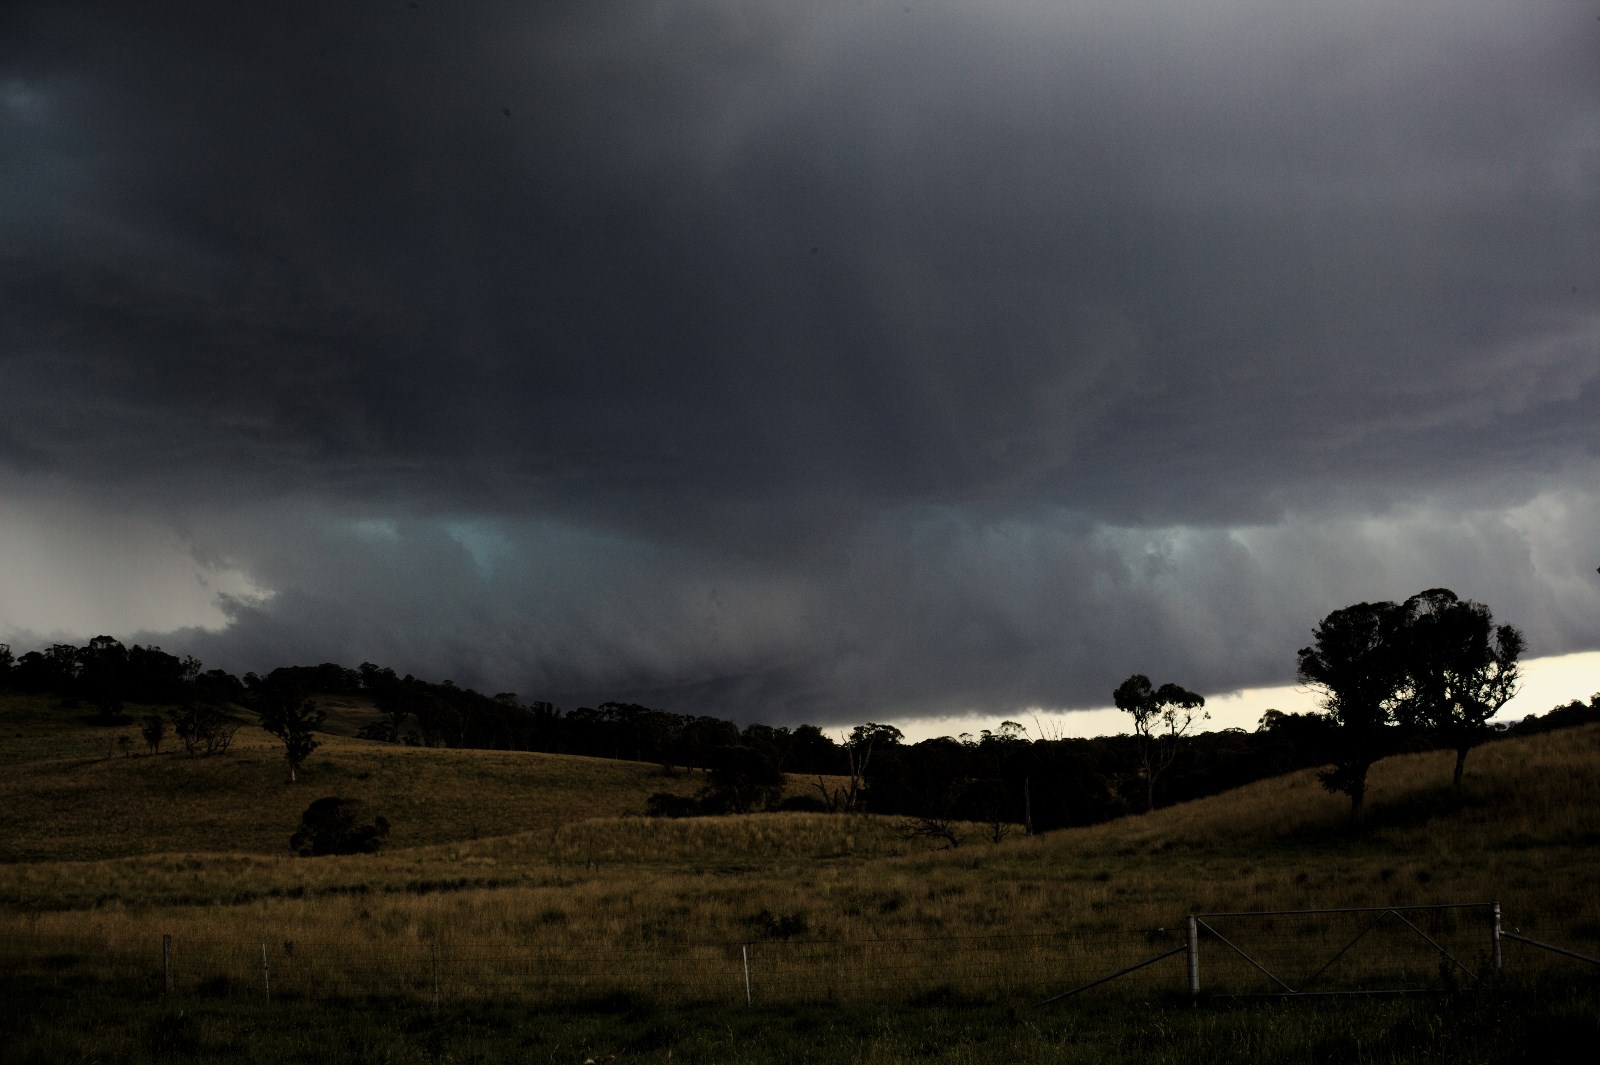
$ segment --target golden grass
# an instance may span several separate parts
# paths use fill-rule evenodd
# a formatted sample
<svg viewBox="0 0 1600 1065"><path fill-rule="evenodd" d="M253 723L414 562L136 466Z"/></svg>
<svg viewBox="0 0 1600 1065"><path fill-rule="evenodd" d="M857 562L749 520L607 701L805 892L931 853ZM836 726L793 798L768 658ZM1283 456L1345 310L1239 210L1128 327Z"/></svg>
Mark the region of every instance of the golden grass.
<svg viewBox="0 0 1600 1065"><path fill-rule="evenodd" d="M96 859L155 853L283 854L305 806L324 794L359 799L392 822L391 846L398 849L528 832L548 832L580 821L642 814L652 792L691 795L706 783L701 772L667 774L659 766L606 759L524 752L416 748L324 733L296 782L290 784L278 741L251 723L242 725L227 755L190 758L169 739L160 755L148 755L135 727L84 726L76 715L35 700L10 702L0 696L0 736L10 730L27 739L12 742L13 760L0 778L0 808L8 812L7 828L0 834L0 863ZM816 794L813 781L794 778L787 794ZM135 740L131 756L119 754L113 740L124 734ZM343 733L354 731L349 715L334 715Z"/></svg>
<svg viewBox="0 0 1600 1065"><path fill-rule="evenodd" d="M291 784L276 742L258 729L246 727L227 756L191 757L178 753L86 758L80 755L9 766L0 785L0 804L16 815L15 827L0 837L0 861L103 858L163 851L283 854L303 810L315 798L331 794L360 799L392 821L392 845L404 847L556 827L574 820L640 813L653 791L691 792L703 782L699 777L667 777L656 767L632 763L521 752L430 750L328 736Z"/></svg>
<svg viewBox="0 0 1600 1065"><path fill-rule="evenodd" d="M1306 771L1120 822L989 845L982 826L964 826L965 846L941 852L906 840L890 818L800 813L661 821L634 816L650 791L698 788L700 777L667 777L648 765L530 754L407 749L330 736L293 786L267 743L251 740L226 758L46 759L8 768L0 800L30 812L0 835L0 938L83 942L108 955L151 954L163 933L184 944L192 964L237 974L239 946L269 944L275 960L325 990L372 989L381 974L407 973L412 994L432 985L442 951L457 993L503 980L559 993L632 989L678 998L701 994L714 973L719 995L743 992L739 943L756 942L755 976L789 996L901 996L948 985L1037 992L1159 951L1190 912L1503 901L1510 925L1593 952L1600 943L1600 729L1592 727L1489 744L1474 753L1461 794L1449 788L1449 753L1388 758L1373 769L1368 828L1358 835L1345 829L1346 804ZM362 798L396 822L391 849L375 856L292 859L284 842L306 801L329 792ZM770 940L776 920L789 919L794 942Z"/></svg>

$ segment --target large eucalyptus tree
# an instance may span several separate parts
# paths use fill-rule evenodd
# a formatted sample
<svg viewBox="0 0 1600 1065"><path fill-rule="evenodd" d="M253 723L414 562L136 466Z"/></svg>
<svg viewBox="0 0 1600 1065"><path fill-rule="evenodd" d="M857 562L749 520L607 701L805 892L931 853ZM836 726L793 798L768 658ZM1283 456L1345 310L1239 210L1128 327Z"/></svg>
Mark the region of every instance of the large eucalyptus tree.
<svg viewBox="0 0 1600 1065"><path fill-rule="evenodd" d="M1411 689L1397 708L1400 723L1422 730L1435 742L1456 752L1453 783L1460 788L1470 750L1494 733L1489 721L1518 690L1520 679L1519 661L1527 645L1521 631L1508 624L1495 625L1487 605L1459 598L1450 589L1434 588L1411 597L1404 605L1404 653Z"/></svg>
<svg viewBox="0 0 1600 1065"><path fill-rule="evenodd" d="M1409 692L1410 679L1402 649L1405 608L1388 601L1376 603L1360 603L1332 612L1314 628L1314 644L1298 651L1298 679L1321 692L1323 707L1336 726L1333 749L1329 753L1330 768L1322 772L1319 779L1327 790L1349 796L1351 824L1360 825L1364 815L1368 772L1372 764L1390 751L1396 709Z"/></svg>
<svg viewBox="0 0 1600 1065"><path fill-rule="evenodd" d="M1123 682L1112 694L1116 708L1132 714L1146 788L1146 811L1154 809L1157 778L1171 766L1177 755L1179 740L1197 720L1204 720L1204 697L1170 682L1156 690L1147 676L1136 673Z"/></svg>

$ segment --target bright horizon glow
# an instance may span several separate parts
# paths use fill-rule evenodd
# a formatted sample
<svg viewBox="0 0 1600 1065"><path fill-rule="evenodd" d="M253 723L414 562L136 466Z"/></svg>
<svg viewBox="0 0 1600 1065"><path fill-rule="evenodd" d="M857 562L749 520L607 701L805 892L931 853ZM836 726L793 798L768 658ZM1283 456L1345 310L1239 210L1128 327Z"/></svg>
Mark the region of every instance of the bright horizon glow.
<svg viewBox="0 0 1600 1065"><path fill-rule="evenodd" d="M1045 737L1080 738L1131 733L1129 717L1114 706L1074 711L1034 710L1008 718L976 715L889 721L904 732L907 742L967 733L977 738L984 729L996 730L1003 720L1017 720L1034 739ZM1493 720L1511 723L1529 715L1540 715L1575 700L1586 703L1600 688L1600 650L1523 661L1520 691ZM1231 728L1253 731L1268 708L1292 714L1320 710L1316 693L1299 685L1250 689L1206 696L1207 718L1195 731L1220 731Z"/></svg>
<svg viewBox="0 0 1600 1065"><path fill-rule="evenodd" d="M216 631L229 624L221 596L260 599L269 594L238 569L204 560L166 522L72 501L44 501L34 498L5 499L5 487L0 485L0 498L8 503L0 522L0 603L0 642L11 642L18 653L51 642L85 642L99 634L165 633L193 627Z"/></svg>

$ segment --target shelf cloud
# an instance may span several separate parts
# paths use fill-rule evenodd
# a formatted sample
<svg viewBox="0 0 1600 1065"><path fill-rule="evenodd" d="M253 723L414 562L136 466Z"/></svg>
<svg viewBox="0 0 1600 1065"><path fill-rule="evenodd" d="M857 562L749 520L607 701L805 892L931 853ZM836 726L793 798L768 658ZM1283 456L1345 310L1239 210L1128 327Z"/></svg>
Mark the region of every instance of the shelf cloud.
<svg viewBox="0 0 1600 1065"><path fill-rule="evenodd" d="M761 2L162 5L160 10L68 2L10 4L0 19L0 541L0 639L84 638L109 625L237 671L324 660L362 662L566 705L617 699L775 723L1097 706L1132 671L1215 692L1286 682L1315 621L1338 606L1446 585L1527 631L1533 655L1597 649L1600 488L1600 11L1593 4L1493 5L1374 1L1303 10L1261 0L1026 3Z"/></svg>

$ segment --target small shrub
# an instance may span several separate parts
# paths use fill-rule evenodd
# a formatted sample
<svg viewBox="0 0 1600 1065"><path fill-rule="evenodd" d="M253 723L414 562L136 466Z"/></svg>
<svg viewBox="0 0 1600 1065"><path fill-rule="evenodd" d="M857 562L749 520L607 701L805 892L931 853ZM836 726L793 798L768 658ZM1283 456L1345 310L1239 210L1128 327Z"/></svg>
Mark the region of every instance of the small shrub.
<svg viewBox="0 0 1600 1065"><path fill-rule="evenodd" d="M357 731L357 738L391 743L397 740L395 724L387 718L383 718L363 725Z"/></svg>
<svg viewBox="0 0 1600 1065"><path fill-rule="evenodd" d="M664 792L658 792L650 795L646 802L646 815L653 817L679 818L700 815L703 811L701 803L697 799Z"/></svg>
<svg viewBox="0 0 1600 1065"><path fill-rule="evenodd" d="M226 753L239 726L214 707L198 704L192 704L185 707L169 711L176 733L186 752L190 757L200 754L209 755ZM154 749L159 747L159 737L152 740L150 731L145 731L146 740Z"/></svg>
<svg viewBox="0 0 1600 1065"><path fill-rule="evenodd" d="M167 731L167 721L162 717L155 714L149 714L142 718L140 724L140 732L149 749L149 753L153 755L158 753Z"/></svg>
<svg viewBox="0 0 1600 1065"><path fill-rule="evenodd" d="M367 812L365 804L358 800L330 796L316 800L303 813L299 827L289 841L290 849L302 857L348 854L373 853L380 849L389 832L389 822L382 815L362 824Z"/></svg>
<svg viewBox="0 0 1600 1065"><path fill-rule="evenodd" d="M816 796L801 794L784 797L773 809L780 812L827 813L832 811L826 802Z"/></svg>
<svg viewBox="0 0 1600 1065"><path fill-rule="evenodd" d="M809 924L804 914L799 913L791 914L775 915L765 908L748 920L749 924L757 930L764 938L784 940L803 935L809 931Z"/></svg>

